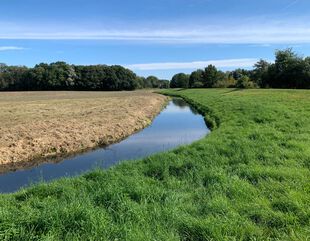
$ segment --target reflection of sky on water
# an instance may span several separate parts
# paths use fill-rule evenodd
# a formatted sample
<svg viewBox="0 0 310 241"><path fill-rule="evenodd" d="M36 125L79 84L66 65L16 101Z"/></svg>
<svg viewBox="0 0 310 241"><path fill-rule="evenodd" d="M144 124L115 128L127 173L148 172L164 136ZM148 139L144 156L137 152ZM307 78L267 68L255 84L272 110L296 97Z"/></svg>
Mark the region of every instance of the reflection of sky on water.
<svg viewBox="0 0 310 241"><path fill-rule="evenodd" d="M177 144L181 142L187 142L192 141L193 137L194 136L199 137L203 136L200 129L193 129L192 130L191 129L189 134L188 131L189 130L185 130L179 131L178 136L174 136L174 130L167 130L163 136L161 133L153 133L151 138L146 138L150 135L144 135L138 136L128 141L127 140L122 143L122 146L126 146L128 147L139 144L142 145L152 145L169 144L169 143L173 144Z"/></svg>
<svg viewBox="0 0 310 241"><path fill-rule="evenodd" d="M186 107L187 108L182 107L182 108L178 106L172 105L170 105L165 109L165 113L162 114L166 115L178 113L186 113L186 112L190 113L192 112L190 108Z"/></svg>
<svg viewBox="0 0 310 241"><path fill-rule="evenodd" d="M65 176L71 176L76 175L96 167L107 168L123 160L138 159L159 152L175 148L180 145L188 144L205 136L209 131L205 125L203 118L194 109L189 107L186 102L180 99L173 99L163 111L154 120L150 126L120 142L106 147L70 158L58 163L47 163L31 169L18 171L6 174L0 176L0 192L9 192L14 191L23 186L41 179L46 180L50 180Z"/></svg>

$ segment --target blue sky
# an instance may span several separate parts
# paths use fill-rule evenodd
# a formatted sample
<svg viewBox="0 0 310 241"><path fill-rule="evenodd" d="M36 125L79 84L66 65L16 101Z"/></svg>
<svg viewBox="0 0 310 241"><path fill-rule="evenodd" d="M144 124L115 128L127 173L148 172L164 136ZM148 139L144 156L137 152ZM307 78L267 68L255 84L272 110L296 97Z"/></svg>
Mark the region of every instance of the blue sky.
<svg viewBox="0 0 310 241"><path fill-rule="evenodd" d="M275 50L290 47L299 53L306 56L310 55L310 0L304 0L188 0L120 0L107 1L91 0L1 0L0 11L0 61L9 64L33 66L38 63L43 62L65 61L74 64L118 64L126 66L138 74L143 76L152 75L169 79L174 73L181 72L189 73L193 70L211 63L224 70L231 69L238 67L250 68L258 59L262 58L273 61Z"/></svg>

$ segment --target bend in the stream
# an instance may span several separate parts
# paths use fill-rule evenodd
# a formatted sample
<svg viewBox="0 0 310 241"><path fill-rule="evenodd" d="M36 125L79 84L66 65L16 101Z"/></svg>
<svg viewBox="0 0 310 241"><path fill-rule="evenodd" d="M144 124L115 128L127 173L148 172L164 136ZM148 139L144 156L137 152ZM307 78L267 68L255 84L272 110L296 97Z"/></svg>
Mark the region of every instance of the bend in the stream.
<svg viewBox="0 0 310 241"><path fill-rule="evenodd" d="M107 147L94 150L69 158L57 163L48 163L42 164L36 167L25 170L20 170L0 175L0 192L4 193L13 192L32 183L42 181L48 181L63 177L74 176L99 167L105 169L118 163L125 160L131 160L143 158L152 154L169 150L181 145L189 144L204 137L210 131L205 124L204 119L196 110L182 99L178 98L173 98L157 117L153 120L152 124L139 132L132 135L118 143L113 144Z"/></svg>

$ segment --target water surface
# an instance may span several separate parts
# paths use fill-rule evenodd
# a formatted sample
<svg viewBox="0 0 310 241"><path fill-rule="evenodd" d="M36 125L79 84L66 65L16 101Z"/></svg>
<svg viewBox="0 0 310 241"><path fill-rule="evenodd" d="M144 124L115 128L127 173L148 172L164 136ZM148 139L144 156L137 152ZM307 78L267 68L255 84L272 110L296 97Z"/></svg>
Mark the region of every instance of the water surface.
<svg viewBox="0 0 310 241"><path fill-rule="evenodd" d="M21 170L0 175L0 192L12 192L28 185L42 180L47 181L67 176L74 176L98 167L105 169L122 161L142 158L158 152L169 150L181 145L189 144L205 136L209 131L205 124L202 116L193 108L183 100L176 98L169 102L165 109L154 119L151 125L139 132L130 136L126 139L118 143L69 158L57 163L45 163L33 168L25 170Z"/></svg>

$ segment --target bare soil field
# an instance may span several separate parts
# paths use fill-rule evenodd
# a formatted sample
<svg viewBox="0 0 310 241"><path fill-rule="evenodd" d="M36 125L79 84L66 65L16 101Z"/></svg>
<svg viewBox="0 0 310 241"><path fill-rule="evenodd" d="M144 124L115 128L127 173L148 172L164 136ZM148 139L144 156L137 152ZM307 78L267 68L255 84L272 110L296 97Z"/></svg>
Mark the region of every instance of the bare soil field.
<svg viewBox="0 0 310 241"><path fill-rule="evenodd" d="M46 159L50 157L64 155L81 151L101 145L107 145L118 141L143 128L149 124L154 116L158 114L166 101L166 97L147 91L135 91L131 92L16 92L0 93L0 172L4 172L10 167L17 166L23 163Z"/></svg>

